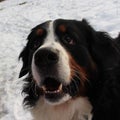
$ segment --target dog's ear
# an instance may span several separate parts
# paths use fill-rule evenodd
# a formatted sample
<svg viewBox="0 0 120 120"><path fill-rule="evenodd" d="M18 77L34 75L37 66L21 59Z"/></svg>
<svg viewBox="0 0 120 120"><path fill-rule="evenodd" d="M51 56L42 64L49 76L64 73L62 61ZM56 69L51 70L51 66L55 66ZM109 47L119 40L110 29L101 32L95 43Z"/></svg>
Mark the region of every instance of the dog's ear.
<svg viewBox="0 0 120 120"><path fill-rule="evenodd" d="M27 45L20 54L19 56L19 60L21 58L23 62L23 65L20 72L19 77L19 78L27 74L28 72L28 62L29 56L28 58L29 54L29 49Z"/></svg>
<svg viewBox="0 0 120 120"><path fill-rule="evenodd" d="M32 44L32 40L33 42L36 38L36 30L41 26L39 25L35 27L34 27L31 31L27 38L27 43L25 47L21 53L20 52L19 59L22 59L23 63L23 65L19 75L19 78L25 75L29 72L31 61L29 61L33 58L31 58L32 56L31 49L30 51Z"/></svg>
<svg viewBox="0 0 120 120"><path fill-rule="evenodd" d="M19 77L19 78L25 75L29 72L29 68L30 60L29 62L30 56L30 41L32 41L33 40L35 36L34 30L33 28L27 38L27 43L22 52L20 53L19 58L20 59L22 59L23 65L20 72Z"/></svg>
<svg viewBox="0 0 120 120"><path fill-rule="evenodd" d="M88 24L86 20L82 20L82 23L86 29L85 31L86 31L85 33L87 38L88 46L88 48L92 56L96 63L98 63L99 66L100 64L100 68L101 66L104 70L111 69L116 66L118 66L120 57L119 58L120 54L120 50L119 52L118 48L113 40L108 34L104 32L96 31Z"/></svg>

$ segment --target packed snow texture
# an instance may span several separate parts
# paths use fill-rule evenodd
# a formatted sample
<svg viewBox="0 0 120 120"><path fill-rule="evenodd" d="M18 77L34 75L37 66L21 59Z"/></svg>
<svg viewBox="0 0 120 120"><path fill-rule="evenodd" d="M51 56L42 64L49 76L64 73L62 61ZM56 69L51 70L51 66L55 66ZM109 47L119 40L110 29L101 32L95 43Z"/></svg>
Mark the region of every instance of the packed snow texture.
<svg viewBox="0 0 120 120"><path fill-rule="evenodd" d="M18 61L18 57L20 52L25 45L27 36L30 31L30 29L39 24L47 20L52 20L58 18L72 19L76 19L80 20L85 17L96 30L103 30L109 32L111 36L116 37L120 31L120 0L6 0L2 2L0 2L0 120L26 120L31 119L30 113L27 110L23 109L22 103L23 97L21 94L22 86L23 82L22 79L18 79L18 76L22 63Z"/></svg>

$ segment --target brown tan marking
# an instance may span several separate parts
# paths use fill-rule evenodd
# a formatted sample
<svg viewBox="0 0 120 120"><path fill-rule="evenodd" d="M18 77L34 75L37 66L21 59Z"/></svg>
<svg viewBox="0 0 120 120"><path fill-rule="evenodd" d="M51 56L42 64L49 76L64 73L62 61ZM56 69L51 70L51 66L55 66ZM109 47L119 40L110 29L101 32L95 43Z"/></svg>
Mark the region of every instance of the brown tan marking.
<svg viewBox="0 0 120 120"><path fill-rule="evenodd" d="M59 28L58 28L60 31L64 33L65 31L66 33L66 26L63 24L59 25Z"/></svg>
<svg viewBox="0 0 120 120"><path fill-rule="evenodd" d="M45 31L41 28L39 28L36 32L37 35L42 36L44 32Z"/></svg>
<svg viewBox="0 0 120 120"><path fill-rule="evenodd" d="M82 67L77 64L70 54L69 55L69 60L70 58L69 65L70 63L71 74L70 79L72 80L75 76L80 78L81 84L79 88L80 92L79 95L81 96L85 96L86 92L85 85L86 80L87 82L87 76L88 78L86 70ZM77 76L76 74L77 72Z"/></svg>
<svg viewBox="0 0 120 120"><path fill-rule="evenodd" d="M76 71L78 73L80 78L81 78L82 81L81 82L85 83L83 82L87 80L87 75L85 69L79 66L72 57L73 56L69 55L70 61L71 75L71 79L75 74Z"/></svg>

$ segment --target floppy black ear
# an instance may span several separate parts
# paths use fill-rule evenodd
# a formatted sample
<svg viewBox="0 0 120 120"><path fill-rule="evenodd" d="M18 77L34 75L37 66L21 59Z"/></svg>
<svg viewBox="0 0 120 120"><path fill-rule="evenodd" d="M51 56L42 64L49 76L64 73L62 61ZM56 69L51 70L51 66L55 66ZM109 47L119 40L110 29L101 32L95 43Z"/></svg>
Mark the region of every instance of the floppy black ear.
<svg viewBox="0 0 120 120"><path fill-rule="evenodd" d="M96 31L85 21L87 20L83 20L82 22L85 26L87 31L86 30L86 34L88 45L89 51L90 51L93 58L100 67L102 67L104 70L111 69L116 66L118 66L119 62L119 59L120 53L118 49L118 48L113 40L108 34L104 32Z"/></svg>
<svg viewBox="0 0 120 120"><path fill-rule="evenodd" d="M19 78L27 74L28 72L28 65L29 61L28 63L29 59L28 61L29 57L28 59L29 53L29 49L27 45L20 54L19 59L22 58L23 64L23 65L20 72L19 77Z"/></svg>
<svg viewBox="0 0 120 120"><path fill-rule="evenodd" d="M23 62L23 65L19 75L19 78L27 74L28 73L30 68L29 69L31 62L30 60L32 59L31 56L32 58L32 54L30 50L30 49L32 42L32 40L33 42L36 36L35 32L36 30L39 26L35 26L37 27L33 28L27 38L28 41L27 42L26 46L20 54L19 56L19 60L21 58Z"/></svg>

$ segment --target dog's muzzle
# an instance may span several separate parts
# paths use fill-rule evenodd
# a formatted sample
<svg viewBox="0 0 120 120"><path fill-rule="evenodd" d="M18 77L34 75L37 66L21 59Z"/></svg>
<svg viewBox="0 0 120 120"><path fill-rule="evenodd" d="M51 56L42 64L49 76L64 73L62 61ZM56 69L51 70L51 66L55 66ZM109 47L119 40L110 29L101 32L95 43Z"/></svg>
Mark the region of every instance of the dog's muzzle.
<svg viewBox="0 0 120 120"><path fill-rule="evenodd" d="M58 73L58 69L59 57L59 53L56 49L56 51L52 49L44 48L43 50L43 48L39 50L35 53L34 58L35 65L37 66L38 72L40 75L41 77L40 84L39 88L40 87L43 89L45 96L46 99L52 102L54 102L58 100L63 96L62 89L62 84L60 80L59 81Z"/></svg>
<svg viewBox="0 0 120 120"><path fill-rule="evenodd" d="M49 103L55 104L59 104L64 102L70 99L74 92L75 94L77 90L78 92L78 87L76 87L76 82L71 82L70 77L69 59L68 59L66 54L61 51L57 49L53 48L45 47L47 48L41 48L36 51L34 55L33 64L32 70L33 76L38 85L40 89L42 89L44 97ZM73 88L74 90L71 89ZM74 88L75 86L75 90ZM36 77L37 76L39 77Z"/></svg>

